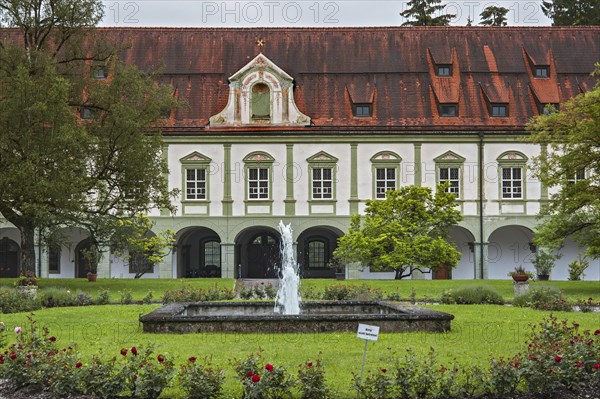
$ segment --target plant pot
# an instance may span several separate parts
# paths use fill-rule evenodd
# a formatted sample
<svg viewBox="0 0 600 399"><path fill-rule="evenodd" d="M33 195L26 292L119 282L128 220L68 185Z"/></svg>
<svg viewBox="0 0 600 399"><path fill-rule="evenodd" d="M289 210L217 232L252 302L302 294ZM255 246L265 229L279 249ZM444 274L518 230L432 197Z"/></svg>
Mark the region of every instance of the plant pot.
<svg viewBox="0 0 600 399"><path fill-rule="evenodd" d="M93 273L88 273L87 276L87 280L90 282L95 282L97 279L97 274Z"/></svg>
<svg viewBox="0 0 600 399"><path fill-rule="evenodd" d="M345 280L345 272L335 273L336 280Z"/></svg>
<svg viewBox="0 0 600 399"><path fill-rule="evenodd" d="M21 293L22 293L32 299L36 299L37 297L38 290L38 286L34 285L29 285L27 286L17 286L17 290Z"/></svg>
<svg viewBox="0 0 600 399"><path fill-rule="evenodd" d="M549 279L549 275L547 274L538 274L537 277L538 280L541 281L548 281Z"/></svg>
<svg viewBox="0 0 600 399"><path fill-rule="evenodd" d="M529 279L529 275L525 274L513 274L512 277L515 282L523 282L528 280Z"/></svg>

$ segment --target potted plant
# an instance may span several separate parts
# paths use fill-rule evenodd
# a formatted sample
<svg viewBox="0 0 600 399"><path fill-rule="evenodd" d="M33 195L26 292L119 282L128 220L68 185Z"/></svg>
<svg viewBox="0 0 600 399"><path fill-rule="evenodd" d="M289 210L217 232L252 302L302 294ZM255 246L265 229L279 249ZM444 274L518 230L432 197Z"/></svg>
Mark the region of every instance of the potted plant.
<svg viewBox="0 0 600 399"><path fill-rule="evenodd" d="M21 275L16 283L17 289L18 290L33 298L37 297L37 292L38 284L37 279L33 271L28 270L23 274Z"/></svg>
<svg viewBox="0 0 600 399"><path fill-rule="evenodd" d="M84 258L87 264L88 268L87 279L91 282L95 282L97 278L97 268L102 256L98 249L96 245L92 244L89 248L84 249L81 251Z"/></svg>
<svg viewBox="0 0 600 399"><path fill-rule="evenodd" d="M523 282L533 278L533 274L530 272L526 271L522 265L517 266L519 267L515 267L514 271L508 273L508 276L512 277L515 282Z"/></svg>
<svg viewBox="0 0 600 399"><path fill-rule="evenodd" d="M538 280L548 280L550 273L555 265L555 261L559 257L554 255L550 253L543 250L538 250L534 259L532 262L536 271L537 276Z"/></svg>
<svg viewBox="0 0 600 399"><path fill-rule="evenodd" d="M328 262L327 267L335 269L335 276L337 280L344 280L345 278L345 267L339 259L334 257Z"/></svg>

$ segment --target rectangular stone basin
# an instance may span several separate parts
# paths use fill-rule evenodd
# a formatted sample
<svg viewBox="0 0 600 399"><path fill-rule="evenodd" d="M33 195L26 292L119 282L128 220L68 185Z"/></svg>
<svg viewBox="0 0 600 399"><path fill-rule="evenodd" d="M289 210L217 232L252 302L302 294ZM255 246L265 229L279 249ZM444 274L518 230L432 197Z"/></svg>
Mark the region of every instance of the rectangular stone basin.
<svg viewBox="0 0 600 399"><path fill-rule="evenodd" d="M274 312L274 302L214 302L176 303L168 304L140 318L144 332L157 333L199 333L222 332L247 333L279 333L356 331L359 323L379 326L381 332L410 332L419 331L440 332L449 331L454 315L414 306L408 306L390 302L344 301L313 301L302 303L302 313L298 315L284 315Z"/></svg>

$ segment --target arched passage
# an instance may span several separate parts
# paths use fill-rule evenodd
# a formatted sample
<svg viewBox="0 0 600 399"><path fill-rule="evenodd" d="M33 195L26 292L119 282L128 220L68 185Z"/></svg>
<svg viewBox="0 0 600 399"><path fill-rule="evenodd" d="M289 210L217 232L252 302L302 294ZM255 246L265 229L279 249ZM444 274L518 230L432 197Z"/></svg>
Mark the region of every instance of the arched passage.
<svg viewBox="0 0 600 399"><path fill-rule="evenodd" d="M456 267L448 272L446 276L436 276L436 273L433 273L433 279L443 279L440 277L445 277L448 279L474 279L475 275L474 266L475 259L473 251L474 249L473 244L475 240L473 234L466 228L459 226L452 226L449 230L449 241L453 243L458 251L461 253L461 258Z"/></svg>
<svg viewBox="0 0 600 399"><path fill-rule="evenodd" d="M75 278L86 278L88 273L90 269L89 262L84 255L84 251L89 250L93 244L93 240L91 238L87 238L82 240L76 245L75 250Z"/></svg>
<svg viewBox="0 0 600 399"><path fill-rule="evenodd" d="M13 240L4 236L4 238L0 239L0 276L4 278L14 278L19 276L20 268L20 246Z"/></svg>
<svg viewBox="0 0 600 399"><path fill-rule="evenodd" d="M178 269L177 274L179 278L217 277L221 277L221 240L218 234L213 230L206 227L192 227L178 233L177 243Z"/></svg>
<svg viewBox="0 0 600 399"><path fill-rule="evenodd" d="M488 279L508 279L508 273L518 266L521 265L529 271L533 271L533 267L531 263L535 255L535 249L532 244L533 238L533 232L528 227L517 225L511 225L498 228L491 233L488 240Z"/></svg>
<svg viewBox="0 0 600 399"><path fill-rule="evenodd" d="M344 233L338 229L330 226L316 226L304 230L298 237L298 254L297 258L300 268L300 273L303 278L331 278L335 277L336 270L328 266L333 256L333 252L337 247L337 241Z"/></svg>
<svg viewBox="0 0 600 399"><path fill-rule="evenodd" d="M275 229L268 227L252 227L244 230L237 235L235 242L235 264L240 266L236 271L236 277L241 278L277 278L278 274L278 269L281 262L280 249L280 235Z"/></svg>

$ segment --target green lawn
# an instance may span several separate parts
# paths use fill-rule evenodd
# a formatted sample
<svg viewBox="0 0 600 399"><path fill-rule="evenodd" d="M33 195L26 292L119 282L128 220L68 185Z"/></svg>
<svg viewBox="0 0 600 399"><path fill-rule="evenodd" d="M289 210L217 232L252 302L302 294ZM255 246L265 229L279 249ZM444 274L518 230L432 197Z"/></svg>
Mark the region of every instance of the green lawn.
<svg viewBox="0 0 600 399"><path fill-rule="evenodd" d="M86 356L103 349L111 355L118 354L119 348L153 342L161 353L168 353L176 358L178 364L191 356L212 356L215 362L228 370L227 379L227 398L237 394L238 385L233 376L230 359L245 357L248 353L263 348L268 362L285 365L295 373L298 365L322 352L328 380L339 392L349 392L352 372L359 372L364 342L356 338L355 333L297 334L199 334L179 335L142 333L137 320L139 315L156 309L158 305L110 305L73 308L60 308L40 310L35 313L35 318L59 338L60 343L66 346L76 341ZM441 360L447 363L455 359L463 365L476 363L485 365L490 355L510 355L524 349L524 344L529 332L528 323L539 321L549 313L529 309L490 305L430 305L434 309L455 314L451 332L442 334L428 333L407 333L381 334L378 342L369 344L367 366L371 368L386 365L385 359L394 351L400 354L408 347L425 354L432 346L439 354ZM585 329L600 329L600 316L596 313L555 313L558 317L576 321ZM25 325L27 313L0 315L10 331L16 326ZM169 397L177 397L179 392L172 390L165 393Z"/></svg>
<svg viewBox="0 0 600 399"><path fill-rule="evenodd" d="M118 301L120 296L119 291L128 290L132 292L134 300L141 300L149 290L153 291L155 300L160 300L165 290L178 289L185 285L207 288L214 286L226 288L233 288L235 280L229 279L145 279L100 279L96 282L91 283L84 279L40 279L39 284L42 289L48 287L62 287L66 289L75 290L79 289L94 296L101 289L110 289L111 301ZM508 303L513 297L513 284L512 280L380 280L357 280L339 281L328 279L304 279L301 284L302 289L322 291L328 286L334 284L347 284L354 285L367 284L374 289L378 288L387 293L398 293L401 298L408 298L414 288L417 299L438 300L442 292L447 289L457 288L469 285L483 285L495 288ZM533 281L530 286L549 285L555 286L563 290L566 298L570 300L586 299L590 297L596 298L600 297L600 282L588 281L557 281L537 282ZM0 286L5 285L12 286L17 279L0 279Z"/></svg>

